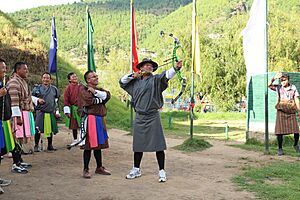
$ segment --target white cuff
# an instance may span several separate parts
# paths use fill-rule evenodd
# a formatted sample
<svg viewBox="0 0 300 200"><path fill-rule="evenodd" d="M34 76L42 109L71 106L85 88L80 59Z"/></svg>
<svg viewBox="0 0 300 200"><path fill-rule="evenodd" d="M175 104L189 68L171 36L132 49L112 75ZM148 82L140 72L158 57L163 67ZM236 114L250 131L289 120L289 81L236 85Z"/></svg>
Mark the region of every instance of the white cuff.
<svg viewBox="0 0 300 200"><path fill-rule="evenodd" d="M64 114L70 114L70 107L68 106L64 106Z"/></svg>
<svg viewBox="0 0 300 200"><path fill-rule="evenodd" d="M58 102L58 98L55 98L55 102L57 103Z"/></svg>
<svg viewBox="0 0 300 200"><path fill-rule="evenodd" d="M166 78L169 79L173 78L176 73L174 68L173 67L171 68L170 69L166 71Z"/></svg>
<svg viewBox="0 0 300 200"><path fill-rule="evenodd" d="M32 101L36 107L38 104L38 99L40 98L33 96L31 96L32 100Z"/></svg>
<svg viewBox="0 0 300 200"><path fill-rule="evenodd" d="M13 106L12 108L11 106L12 113L12 117L18 117L22 116L21 111L19 107L20 106Z"/></svg>
<svg viewBox="0 0 300 200"><path fill-rule="evenodd" d="M120 81L121 81L121 83L125 84L130 82L130 81L134 79L135 78L131 75L133 74L131 73L129 74L128 74L122 77Z"/></svg>
<svg viewBox="0 0 300 200"><path fill-rule="evenodd" d="M95 96L103 100L105 100L107 97L107 93L103 91L97 90L95 90L94 96Z"/></svg>

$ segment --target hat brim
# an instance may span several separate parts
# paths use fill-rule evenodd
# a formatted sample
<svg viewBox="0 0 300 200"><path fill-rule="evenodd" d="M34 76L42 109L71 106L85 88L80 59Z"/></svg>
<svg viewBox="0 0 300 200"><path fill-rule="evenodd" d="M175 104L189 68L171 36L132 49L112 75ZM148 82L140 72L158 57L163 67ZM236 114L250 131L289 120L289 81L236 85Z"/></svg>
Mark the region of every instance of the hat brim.
<svg viewBox="0 0 300 200"><path fill-rule="evenodd" d="M289 75L286 73L282 73L282 74L280 78L289 78Z"/></svg>
<svg viewBox="0 0 300 200"><path fill-rule="evenodd" d="M152 64L153 68L153 72L157 70L158 66L158 64L156 62L152 61L143 61L139 63L136 67L136 68L140 70L140 69L144 64L148 63Z"/></svg>

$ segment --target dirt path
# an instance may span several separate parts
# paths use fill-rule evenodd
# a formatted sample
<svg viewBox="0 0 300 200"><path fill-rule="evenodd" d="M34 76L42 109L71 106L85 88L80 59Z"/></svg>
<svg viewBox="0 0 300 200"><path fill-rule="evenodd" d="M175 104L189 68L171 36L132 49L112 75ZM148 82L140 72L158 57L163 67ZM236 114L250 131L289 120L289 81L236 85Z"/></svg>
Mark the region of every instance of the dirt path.
<svg viewBox="0 0 300 200"><path fill-rule="evenodd" d="M124 177L132 166L132 158L131 143L132 137L125 132L119 130L113 129L109 131L111 148L103 151L103 164L112 172L112 176L104 176L92 174L92 178L88 180L81 177L82 173L82 150L74 148L70 151L63 147L71 141L71 134L67 135L68 130L62 128L60 134L55 137L54 144L59 150L54 153L44 152L23 156L24 160L33 164L33 167L28 174L23 175L19 174L14 174L10 172L11 160L7 158L4 159L0 169L0 177L12 179L13 183L9 186L4 188L5 192L0 198L2 200L6 199L13 200L47 200L76 199L117 200L146 200L167 199L192 200L209 199L213 200L224 199L255 199L254 194L239 190L231 181L232 177L240 172L243 167L250 165L259 165L276 158L227 146L225 142L217 141L210 141L214 146L209 149L201 152L186 154L170 148L176 145L181 144L183 140L177 139L167 138L169 148L166 153L166 168L168 180L166 183L158 183L158 167L156 162L155 153L145 153L142 163L142 177L134 180L126 180ZM95 168L95 159L92 157L90 165L92 173Z"/></svg>

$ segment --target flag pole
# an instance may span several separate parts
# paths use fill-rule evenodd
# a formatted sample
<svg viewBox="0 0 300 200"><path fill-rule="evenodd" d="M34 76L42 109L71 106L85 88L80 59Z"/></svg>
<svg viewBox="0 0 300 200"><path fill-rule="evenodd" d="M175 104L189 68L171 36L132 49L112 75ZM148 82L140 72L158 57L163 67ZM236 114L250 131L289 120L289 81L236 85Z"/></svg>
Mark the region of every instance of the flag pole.
<svg viewBox="0 0 300 200"><path fill-rule="evenodd" d="M268 82L268 25L267 21L268 11L268 7L267 0L266 1L266 5L265 7L266 9L265 14L266 12L265 19L265 23L266 21L265 28L265 49L266 71L264 79L265 79L265 115L265 153L268 154L269 154L269 138L268 121L269 121L268 116L268 86L267 88Z"/></svg>
<svg viewBox="0 0 300 200"><path fill-rule="evenodd" d="M133 19L133 0L131 0L130 3L130 71L133 72L132 66L133 60L133 51L132 53L133 43L132 39L133 35L133 25L132 27ZM130 102L130 125L131 135L133 135L133 105L132 98L131 96L129 100Z"/></svg>
<svg viewBox="0 0 300 200"><path fill-rule="evenodd" d="M191 92L190 109L190 138L193 139L193 113L193 109L195 101L194 100L194 75L195 71L194 66L196 64L195 61L195 53L196 53L195 49L197 48L196 45L196 32L197 34L196 27L196 18L197 14L196 5L196 0L193 0L193 6L192 19L193 23L192 24L192 37L194 37L193 44L191 45L195 48L192 48L192 69L191 82L192 80L191 88Z"/></svg>
<svg viewBox="0 0 300 200"><path fill-rule="evenodd" d="M89 9L87 5L86 7L86 19L87 23L86 28L87 32L87 36L86 41L87 39L86 43L87 41L87 48L86 46L87 50L87 70L89 70L89 15L88 17L89 13Z"/></svg>
<svg viewBox="0 0 300 200"><path fill-rule="evenodd" d="M88 48L89 40L89 31L88 33L89 30L88 25L89 27L88 20L89 20L88 17L88 6L86 6L86 20L87 22L86 27L87 33L85 34L87 34L86 38L87 36L86 40L87 44L86 42L87 46L86 47L87 49L87 68L89 71L89 46Z"/></svg>
<svg viewBox="0 0 300 200"><path fill-rule="evenodd" d="M59 88L58 82L59 84L58 79L58 66L56 69L56 75L55 73L56 77L56 87ZM57 56L57 49L56 51L56 58ZM53 19L55 17L53 13Z"/></svg>
<svg viewBox="0 0 300 200"><path fill-rule="evenodd" d="M191 95L190 110L190 138L193 139L193 116L194 118L193 113L193 109L195 101L194 100L194 71L193 69L192 76L192 80L191 91Z"/></svg>

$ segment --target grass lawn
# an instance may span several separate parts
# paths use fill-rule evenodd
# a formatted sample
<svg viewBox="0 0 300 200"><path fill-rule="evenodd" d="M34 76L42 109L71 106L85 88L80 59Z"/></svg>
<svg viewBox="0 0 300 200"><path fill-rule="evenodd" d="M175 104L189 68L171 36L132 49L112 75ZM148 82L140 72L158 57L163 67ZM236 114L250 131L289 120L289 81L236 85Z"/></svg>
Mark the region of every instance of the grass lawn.
<svg viewBox="0 0 300 200"><path fill-rule="evenodd" d="M264 152L265 150L265 145L259 142L254 139L251 139L244 144L234 145L229 145L235 147L251 151ZM300 157L299 153L296 153L293 147L293 136L284 136L283 150L285 155L296 157ZM277 149L278 151L277 142L275 141L269 143L269 151L270 155L277 155Z"/></svg>
<svg viewBox="0 0 300 200"><path fill-rule="evenodd" d="M248 191L255 192L259 198L274 200L272 199L296 200L300 198L300 191L299 187L300 181L300 166L298 162L291 163L282 161L278 161L261 168L244 168L245 172L241 175L234 177L233 181L244 189ZM264 144L261 143L253 139L252 139L241 145L229 145L236 147L241 148L246 150L264 152L265 148ZM285 136L283 148L285 155L296 157L299 157L299 154L294 151L293 144L293 136ZM272 141L269 146L269 151L271 155L277 155L277 141Z"/></svg>
<svg viewBox="0 0 300 200"><path fill-rule="evenodd" d="M233 181L243 189L248 191L255 192L259 198L264 199L268 199L273 200L277 199L284 200L296 200L300 198L300 191L299 187L300 183L300 167L299 163L290 163L282 161L271 164L262 168L254 169L248 169L241 175L234 177Z"/></svg>
<svg viewBox="0 0 300 200"><path fill-rule="evenodd" d="M245 113L231 112L225 113L195 113L194 119L194 123L193 132L195 137L211 139L216 139L225 140L226 138L225 127L227 123L228 126L228 139L233 140L245 141L245 128L246 124L245 119ZM168 134L186 137L188 137L190 132L190 127L189 112L179 111L172 112L161 112L161 119L165 134ZM169 126L170 116L171 118L171 127Z"/></svg>

